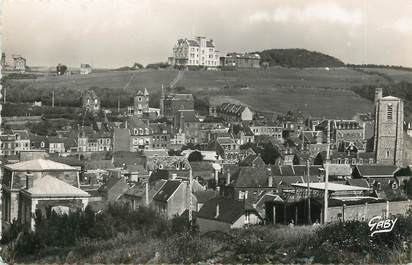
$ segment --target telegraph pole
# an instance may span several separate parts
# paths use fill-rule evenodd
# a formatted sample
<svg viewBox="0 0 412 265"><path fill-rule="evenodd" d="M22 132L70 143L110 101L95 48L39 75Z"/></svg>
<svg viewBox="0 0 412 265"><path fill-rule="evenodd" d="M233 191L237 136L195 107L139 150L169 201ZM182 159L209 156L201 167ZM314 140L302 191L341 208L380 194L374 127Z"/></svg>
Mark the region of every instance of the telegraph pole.
<svg viewBox="0 0 412 265"><path fill-rule="evenodd" d="M193 181L192 170L190 167L189 176L189 192L188 196L189 196L188 218L190 227L192 227L193 223L192 208L193 201L192 198L192 183Z"/></svg>
<svg viewBox="0 0 412 265"><path fill-rule="evenodd" d="M329 171L330 151L330 120L328 120L327 135L327 144L326 161L325 166L325 181L324 200L324 224L326 224L328 220L328 185Z"/></svg>
<svg viewBox="0 0 412 265"><path fill-rule="evenodd" d="M308 218L308 224L310 224L312 223L311 214L311 209L310 192L310 161L308 157L307 164L307 196Z"/></svg>
<svg viewBox="0 0 412 265"><path fill-rule="evenodd" d="M54 109L55 103L55 92L53 87L52 94L52 106Z"/></svg>

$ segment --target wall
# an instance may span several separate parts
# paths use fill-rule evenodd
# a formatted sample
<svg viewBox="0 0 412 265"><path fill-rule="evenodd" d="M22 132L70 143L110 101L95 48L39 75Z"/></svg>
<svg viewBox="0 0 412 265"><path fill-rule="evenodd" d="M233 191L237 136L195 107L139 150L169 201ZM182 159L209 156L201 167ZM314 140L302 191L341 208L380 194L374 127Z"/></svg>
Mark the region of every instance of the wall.
<svg viewBox="0 0 412 265"><path fill-rule="evenodd" d="M369 220L375 216L380 216L385 215L387 205L385 201L381 203L373 203L358 205L350 205L346 206L344 212L344 216L345 220L363 220L361 219ZM394 202L389 202L389 215L399 215L397 214L405 215L407 211L410 207L412 205L412 201L398 201ZM331 221L339 221L338 214L343 215L343 205L338 207L329 207L328 215Z"/></svg>
<svg viewBox="0 0 412 265"><path fill-rule="evenodd" d="M254 213L249 213L249 221L250 222L246 223L246 216L244 213L233 225L232 223L231 228L241 228L245 225L249 224L250 225L259 224L260 220L258 216Z"/></svg>

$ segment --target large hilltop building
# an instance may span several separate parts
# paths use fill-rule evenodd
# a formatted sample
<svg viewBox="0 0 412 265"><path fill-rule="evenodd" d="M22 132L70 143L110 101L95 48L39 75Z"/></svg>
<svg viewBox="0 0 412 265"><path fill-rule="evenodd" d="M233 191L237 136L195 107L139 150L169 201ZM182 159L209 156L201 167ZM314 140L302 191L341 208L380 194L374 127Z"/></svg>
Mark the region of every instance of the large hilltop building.
<svg viewBox="0 0 412 265"><path fill-rule="evenodd" d="M382 88L376 88L375 95L375 136L374 149L376 153L376 160L378 164L403 166L403 128L404 116L403 101L399 98L391 96L382 97Z"/></svg>
<svg viewBox="0 0 412 265"><path fill-rule="evenodd" d="M216 49L216 47L212 39L205 37L197 37L194 39L179 39L173 49L173 56L170 61L172 65L177 66L182 66L186 67L191 66L203 66L209 68L217 68L220 64L220 59L219 61L220 53Z"/></svg>

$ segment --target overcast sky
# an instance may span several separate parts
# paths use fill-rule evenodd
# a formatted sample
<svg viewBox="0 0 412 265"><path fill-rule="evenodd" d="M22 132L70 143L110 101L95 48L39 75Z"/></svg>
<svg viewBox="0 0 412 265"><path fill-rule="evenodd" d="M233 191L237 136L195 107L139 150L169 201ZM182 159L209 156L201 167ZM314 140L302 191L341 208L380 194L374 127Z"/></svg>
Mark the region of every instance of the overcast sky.
<svg viewBox="0 0 412 265"><path fill-rule="evenodd" d="M82 63L90 63L97 67L114 67L132 65L134 61L146 64L152 62L166 61L177 39L197 35L207 36L213 38L218 49L224 52L237 51L258 51L271 48L303 48L323 52L337 57L347 63L370 63L412 66L412 1L408 0L254 0L207 0L202 1L186 0L53 0L43 1L3 0L2 13L2 47L7 55L20 54L27 58L28 65L52 66L61 63L76 67Z"/></svg>

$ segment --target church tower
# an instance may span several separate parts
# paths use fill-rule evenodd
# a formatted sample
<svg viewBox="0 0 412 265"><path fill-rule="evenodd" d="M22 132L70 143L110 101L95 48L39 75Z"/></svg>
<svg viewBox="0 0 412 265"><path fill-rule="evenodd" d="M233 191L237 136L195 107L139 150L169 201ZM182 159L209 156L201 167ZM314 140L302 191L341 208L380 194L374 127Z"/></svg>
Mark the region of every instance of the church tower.
<svg viewBox="0 0 412 265"><path fill-rule="evenodd" d="M401 99L392 96L382 97L382 89L377 89L375 93L375 143L376 161L378 164L403 166L403 133L404 111L403 101Z"/></svg>
<svg viewBox="0 0 412 265"><path fill-rule="evenodd" d="M134 115L137 116L142 116L144 112L145 113L148 113L149 111L149 95L147 89L145 88L143 92L139 90L135 96L134 99Z"/></svg>

